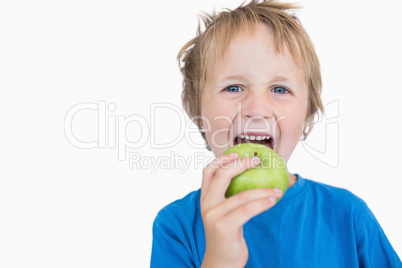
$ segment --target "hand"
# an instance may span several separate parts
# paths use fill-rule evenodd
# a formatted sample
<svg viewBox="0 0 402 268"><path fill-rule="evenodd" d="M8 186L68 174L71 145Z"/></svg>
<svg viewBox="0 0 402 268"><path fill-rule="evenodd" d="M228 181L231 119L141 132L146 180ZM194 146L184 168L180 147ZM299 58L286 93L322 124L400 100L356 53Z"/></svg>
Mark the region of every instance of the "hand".
<svg viewBox="0 0 402 268"><path fill-rule="evenodd" d="M217 158L204 168L200 202L206 242L206 248L202 267L218 267L222 268L227 267L244 267L248 259L248 249L243 234L243 226L248 220L275 205L276 201L281 195L281 189L254 189L241 192L226 199L224 194L230 183L232 178L250 168L256 167L260 162L259 157L252 157L239 159L237 152L229 155L223 155Z"/></svg>

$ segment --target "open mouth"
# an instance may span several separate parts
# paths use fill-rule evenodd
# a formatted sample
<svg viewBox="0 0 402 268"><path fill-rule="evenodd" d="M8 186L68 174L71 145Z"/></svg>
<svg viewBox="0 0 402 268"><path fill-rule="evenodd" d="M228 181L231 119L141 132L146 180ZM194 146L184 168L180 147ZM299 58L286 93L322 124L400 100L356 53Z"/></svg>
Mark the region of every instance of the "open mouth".
<svg viewBox="0 0 402 268"><path fill-rule="evenodd" d="M264 145L272 149L274 149L274 141L272 137L268 134L252 134L248 133L250 134L241 134L235 137L233 144L235 145L243 143L255 143L259 144Z"/></svg>

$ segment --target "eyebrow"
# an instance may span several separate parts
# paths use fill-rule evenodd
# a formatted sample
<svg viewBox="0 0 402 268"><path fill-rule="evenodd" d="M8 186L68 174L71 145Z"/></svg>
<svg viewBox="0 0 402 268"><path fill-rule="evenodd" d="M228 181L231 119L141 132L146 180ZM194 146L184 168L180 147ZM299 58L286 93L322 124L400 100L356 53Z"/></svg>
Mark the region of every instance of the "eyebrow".
<svg viewBox="0 0 402 268"><path fill-rule="evenodd" d="M244 76L240 74L241 75L234 74L236 75L231 75L223 77L223 79L220 79L219 82L223 82L227 80L239 80L246 81L248 80L247 77ZM270 81L270 83L275 81L280 82L292 82L287 77L280 75L275 75Z"/></svg>
<svg viewBox="0 0 402 268"><path fill-rule="evenodd" d="M275 81L286 82L291 82L287 77L279 75L275 76L274 77L271 81Z"/></svg>
<svg viewBox="0 0 402 268"><path fill-rule="evenodd" d="M241 75L228 75L230 76L224 76L221 80L220 78L218 82L220 82L218 83L223 82L227 80L247 80L245 76Z"/></svg>

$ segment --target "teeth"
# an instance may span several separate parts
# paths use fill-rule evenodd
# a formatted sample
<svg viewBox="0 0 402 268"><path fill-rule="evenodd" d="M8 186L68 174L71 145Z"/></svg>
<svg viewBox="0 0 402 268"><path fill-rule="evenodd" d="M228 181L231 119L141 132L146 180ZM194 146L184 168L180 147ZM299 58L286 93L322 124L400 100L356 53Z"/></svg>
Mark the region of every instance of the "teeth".
<svg viewBox="0 0 402 268"><path fill-rule="evenodd" d="M271 138L268 136L255 136L249 135L251 136L245 135L240 135L240 138L244 139L255 140L268 140Z"/></svg>

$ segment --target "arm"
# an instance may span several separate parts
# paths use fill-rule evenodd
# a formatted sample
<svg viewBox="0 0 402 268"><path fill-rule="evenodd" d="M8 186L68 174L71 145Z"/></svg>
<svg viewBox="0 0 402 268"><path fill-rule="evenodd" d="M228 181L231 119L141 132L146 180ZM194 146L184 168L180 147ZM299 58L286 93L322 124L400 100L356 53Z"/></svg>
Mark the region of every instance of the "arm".
<svg viewBox="0 0 402 268"><path fill-rule="evenodd" d="M153 239L152 246L151 267L159 268L162 267L196 267L189 252L189 250L184 241L186 241L183 230L176 227L180 226L179 222L163 211L160 211L155 220L153 226Z"/></svg>
<svg viewBox="0 0 402 268"><path fill-rule="evenodd" d="M402 266L401 261L391 245L381 227L373 214L370 209L366 205L366 218L362 229L357 239L357 247L359 262L360 267L395 267L401 268Z"/></svg>
<svg viewBox="0 0 402 268"><path fill-rule="evenodd" d="M229 156L222 156L214 161L204 168L200 199L201 213L204 229L201 235L205 235L206 246L204 255L199 259L194 254L194 248L189 241L185 226L192 225L186 222L188 215L174 216L167 210L163 209L158 213L153 226L153 238L151 262L151 267L199 267L202 260L202 267L244 267L247 262L248 256L247 248L242 231L243 224L254 216L272 207L281 194L271 189L256 189L243 192L226 199L224 194L232 178L242 172L259 164L259 160L243 159L241 164L237 154Z"/></svg>
<svg viewBox="0 0 402 268"><path fill-rule="evenodd" d="M258 189L248 190L235 195L227 199L224 196L232 178L241 173L247 169L255 167L259 164L259 160L248 158L239 159L238 154L232 154L228 155L222 155L204 168L200 202L201 208L201 213L204 226L206 245L205 253L202 265L203 268L212 267L218 267L222 268L229 267L233 268L238 267L244 267L248 259L248 249L243 234L243 226L248 220L275 205L276 199L281 196L281 192L270 189Z"/></svg>

